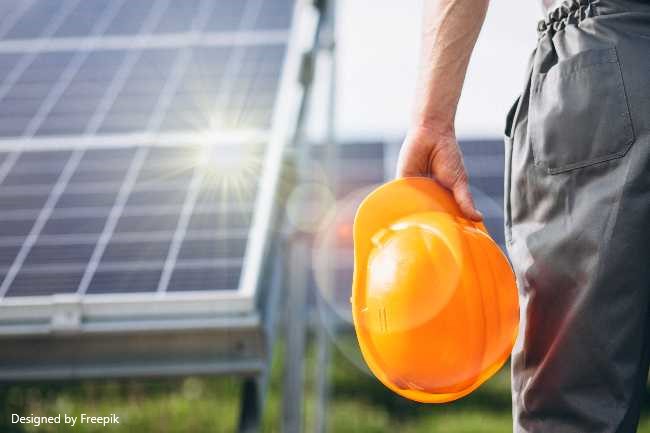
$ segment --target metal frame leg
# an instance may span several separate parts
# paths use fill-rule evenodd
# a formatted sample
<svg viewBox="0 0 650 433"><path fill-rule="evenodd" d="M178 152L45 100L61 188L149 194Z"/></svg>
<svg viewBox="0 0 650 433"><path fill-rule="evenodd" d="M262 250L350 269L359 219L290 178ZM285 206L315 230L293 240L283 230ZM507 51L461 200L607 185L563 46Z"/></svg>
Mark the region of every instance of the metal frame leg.
<svg viewBox="0 0 650 433"><path fill-rule="evenodd" d="M241 406L239 423L237 431L240 433L255 433L260 432L262 411L262 391L261 377L256 376L244 379L241 392Z"/></svg>
<svg viewBox="0 0 650 433"><path fill-rule="evenodd" d="M304 261L308 251L308 246L304 240L297 240L292 249L290 258L293 265L292 271L289 275L289 292L285 322L286 348L285 354L282 432L287 433L299 433L303 432L304 370L304 360L306 340L306 310L307 300L306 291L308 275ZM303 265L294 266L299 263Z"/></svg>

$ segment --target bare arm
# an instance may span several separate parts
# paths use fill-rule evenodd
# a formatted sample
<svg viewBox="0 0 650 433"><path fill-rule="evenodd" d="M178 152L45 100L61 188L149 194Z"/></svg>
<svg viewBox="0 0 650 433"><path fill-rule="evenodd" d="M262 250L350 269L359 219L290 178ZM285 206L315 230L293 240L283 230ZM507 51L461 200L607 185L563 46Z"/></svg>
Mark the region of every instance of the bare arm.
<svg viewBox="0 0 650 433"><path fill-rule="evenodd" d="M467 176L455 135L454 122L457 106L470 57L486 14L489 0L424 0L424 19L422 41L421 63L417 89L416 103L410 130L401 148L397 172L397 176L430 176L452 191L456 200L464 214L470 219L479 220L483 217L475 207L469 190Z"/></svg>

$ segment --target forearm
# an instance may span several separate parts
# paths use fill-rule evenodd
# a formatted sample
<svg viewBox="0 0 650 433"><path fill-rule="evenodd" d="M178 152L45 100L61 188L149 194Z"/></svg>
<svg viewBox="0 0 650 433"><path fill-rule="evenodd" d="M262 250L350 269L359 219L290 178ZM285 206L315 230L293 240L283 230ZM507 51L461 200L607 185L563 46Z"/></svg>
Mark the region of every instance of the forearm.
<svg viewBox="0 0 650 433"><path fill-rule="evenodd" d="M469 61L487 11L489 0L424 0L424 18L422 40L421 61L418 82L417 96L413 119L413 127L436 128L449 128L452 132L456 110Z"/></svg>

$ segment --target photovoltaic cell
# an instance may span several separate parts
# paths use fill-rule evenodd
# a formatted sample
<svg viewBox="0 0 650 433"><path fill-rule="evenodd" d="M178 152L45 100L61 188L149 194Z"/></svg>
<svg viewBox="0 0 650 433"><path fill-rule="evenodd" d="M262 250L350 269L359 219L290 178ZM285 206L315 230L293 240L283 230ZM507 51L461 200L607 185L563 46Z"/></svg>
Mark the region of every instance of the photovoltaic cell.
<svg viewBox="0 0 650 433"><path fill-rule="evenodd" d="M13 238L18 238L17 243L21 243L23 239L22 238L28 234L32 227L35 221L31 218L26 218L22 217L19 219L0 219L0 239Z"/></svg>
<svg viewBox="0 0 650 433"><path fill-rule="evenodd" d="M131 193L127 202L126 207L135 206L174 206L180 208L183 204L186 194L186 190L181 188L173 190L161 190L153 191L145 190L135 191Z"/></svg>
<svg viewBox="0 0 650 433"><path fill-rule="evenodd" d="M249 2L257 2L258 0L223 0L216 3L215 7L206 25L205 30L210 32L233 31L238 29L243 17L245 9Z"/></svg>
<svg viewBox="0 0 650 433"><path fill-rule="evenodd" d="M10 29L3 37L5 39L23 39L34 38L42 36L44 31L52 21L62 11L67 11L73 8L78 2L78 0L37 0L30 4L30 5Z"/></svg>
<svg viewBox="0 0 650 433"><path fill-rule="evenodd" d="M226 212L215 210L209 210L205 213L197 205L197 208L191 217L188 226L188 231L197 231L201 232L211 230L215 227L222 227L227 230L236 230L240 231L247 228L251 224L252 215L252 211L242 211L234 210Z"/></svg>
<svg viewBox="0 0 650 433"><path fill-rule="evenodd" d="M117 195L117 191L112 192L99 192L89 193L67 192L63 193L57 203L56 208L62 209L63 208L97 207L109 207L113 205Z"/></svg>
<svg viewBox="0 0 650 433"><path fill-rule="evenodd" d="M166 232L170 233L174 231L178 223L179 215L179 210L175 212L158 214L154 217L150 216L143 216L123 215L119 218L115 230L115 234L134 233L161 232Z"/></svg>
<svg viewBox="0 0 650 433"><path fill-rule="evenodd" d="M118 188L122 182L128 168L128 165L118 166L112 165L103 167L107 169L85 170L77 170L71 178L69 183L73 185L78 185L82 186L91 183L109 184L112 188L117 184Z"/></svg>
<svg viewBox="0 0 650 433"><path fill-rule="evenodd" d="M24 210L33 209L38 209L42 208L46 201L48 196L45 192L40 194L26 195L19 194L17 195L12 194L8 195L0 195L0 209L20 209Z"/></svg>
<svg viewBox="0 0 650 433"><path fill-rule="evenodd" d="M171 1L159 21L153 33L178 33L190 31L193 27L193 22L200 10L201 0L185 0L181 1Z"/></svg>
<svg viewBox="0 0 650 433"><path fill-rule="evenodd" d="M178 267L175 268L172 274L168 289L169 292L196 291L207 291L214 290L215 287L223 288L228 287L237 287L241 272L241 266L235 266L224 268L213 266L208 267L184 269Z"/></svg>
<svg viewBox="0 0 650 433"><path fill-rule="evenodd" d="M11 264L17 255L20 249L20 244L12 245L0 246L0 268L5 270L8 269Z"/></svg>
<svg viewBox="0 0 650 433"><path fill-rule="evenodd" d="M105 34L110 35L131 35L139 32L145 20L151 12L157 2L164 4L167 2L159 0L157 1L141 0L136 1L124 1L115 18L111 22Z"/></svg>
<svg viewBox="0 0 650 433"><path fill-rule="evenodd" d="M50 218L45 225L42 231L42 235L68 235L91 234L100 234L106 222L106 216L91 216L77 217L71 216L64 218Z"/></svg>
<svg viewBox="0 0 650 433"><path fill-rule="evenodd" d="M83 170L86 166L102 168L101 167L116 165L127 165L135 155L139 148L136 146L132 146L128 147L104 147L85 150L79 169L79 170ZM112 169L116 167L108 167L108 169Z"/></svg>
<svg viewBox="0 0 650 433"><path fill-rule="evenodd" d="M84 243L69 243L56 245L48 244L43 245L37 242L31 249L23 265L24 270L32 266L41 265L53 266L59 264L79 264L82 270L89 260L93 250L93 245Z"/></svg>
<svg viewBox="0 0 650 433"><path fill-rule="evenodd" d="M83 275L83 269L70 271L65 269L57 270L33 271L25 271L19 272L5 296L9 297L20 296L41 296L55 294L68 294L75 293Z"/></svg>
<svg viewBox="0 0 650 433"><path fill-rule="evenodd" d="M148 261L154 261L162 264L166 258L173 233L170 232L169 239L143 242L124 242L112 240L108 245L103 255L101 264L112 263L122 263Z"/></svg>
<svg viewBox="0 0 650 433"><path fill-rule="evenodd" d="M265 0L262 4L261 10L258 16L255 24L252 28L259 29L282 29L287 28L291 25L292 11L294 0Z"/></svg>
<svg viewBox="0 0 650 433"><path fill-rule="evenodd" d="M88 288L86 293L91 294L114 293L112 294L124 293L155 292L157 289L162 270L162 266L158 268L139 270L108 270L98 269Z"/></svg>
<svg viewBox="0 0 650 433"><path fill-rule="evenodd" d="M246 239L222 239L211 237L207 237L203 239L185 239L182 244L178 259L179 261L197 259L206 259L238 257L242 257L244 253L246 244Z"/></svg>
<svg viewBox="0 0 650 433"><path fill-rule="evenodd" d="M32 184L37 185L52 185L59 178L60 172L31 173L29 172L10 172L5 178L0 189L0 190L7 186L23 186Z"/></svg>

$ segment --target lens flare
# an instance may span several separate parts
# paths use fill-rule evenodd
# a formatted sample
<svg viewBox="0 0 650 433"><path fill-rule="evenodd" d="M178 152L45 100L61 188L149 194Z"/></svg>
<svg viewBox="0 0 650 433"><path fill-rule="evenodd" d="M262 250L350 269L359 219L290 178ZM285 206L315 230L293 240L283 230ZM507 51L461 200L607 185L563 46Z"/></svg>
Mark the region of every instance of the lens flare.
<svg viewBox="0 0 650 433"><path fill-rule="evenodd" d="M262 153L259 146L245 145L218 145L204 144L199 147L196 157L198 167L203 170L205 184L213 194L219 194L223 198L242 202L247 201L255 194L263 164Z"/></svg>

